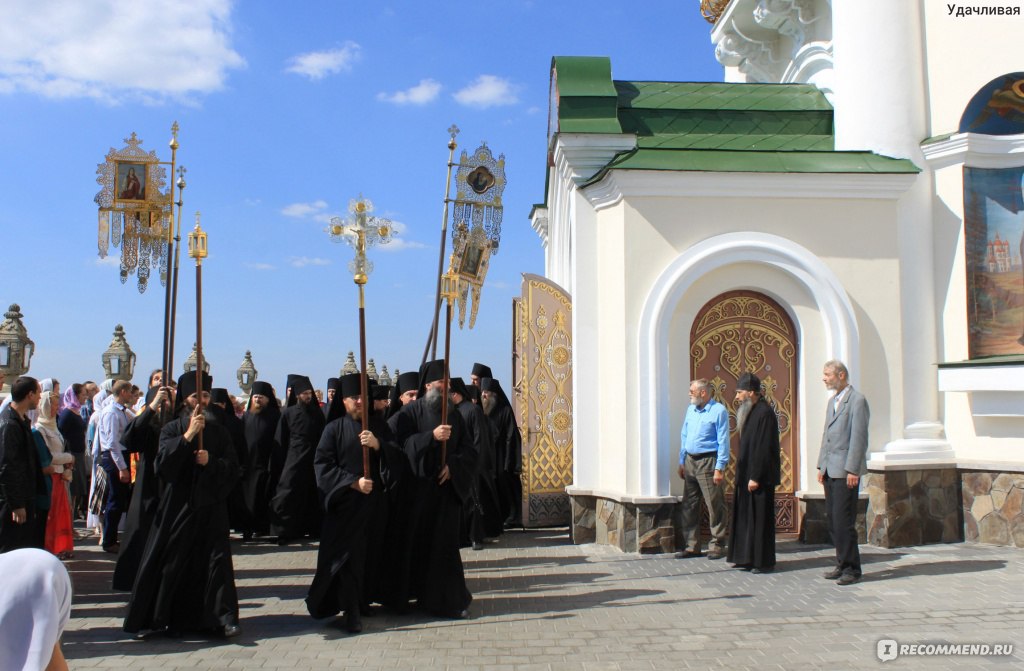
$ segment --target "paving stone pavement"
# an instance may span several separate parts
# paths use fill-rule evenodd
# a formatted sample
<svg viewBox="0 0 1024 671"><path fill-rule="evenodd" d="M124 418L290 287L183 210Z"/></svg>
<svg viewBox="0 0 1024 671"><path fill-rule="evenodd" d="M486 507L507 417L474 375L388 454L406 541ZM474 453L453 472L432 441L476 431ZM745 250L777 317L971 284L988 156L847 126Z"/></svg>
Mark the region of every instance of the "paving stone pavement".
<svg viewBox="0 0 1024 671"><path fill-rule="evenodd" d="M723 561L625 554L601 545L572 546L564 529L510 532L481 552L462 551L473 599L470 620L439 620L418 614L401 616L382 612L364 620L365 631L356 637L308 616L303 602L315 565L316 543L279 548L270 544L233 545L243 635L230 641L196 636L136 642L120 630L127 595L109 590L113 558L87 541L80 541L69 566L74 584L74 606L63 644L71 669L408 669L578 670L583 671L728 668L733 669L882 668L875 649L880 638L905 643L978 643L1014 645L1012 657L901 657L883 664L885 669L1020 669L1024 660L1024 552L1018 549L959 544L889 550L861 545L865 574L860 584L841 588L820 576L831 565L832 548L780 541L776 572L760 576L732 569Z"/></svg>

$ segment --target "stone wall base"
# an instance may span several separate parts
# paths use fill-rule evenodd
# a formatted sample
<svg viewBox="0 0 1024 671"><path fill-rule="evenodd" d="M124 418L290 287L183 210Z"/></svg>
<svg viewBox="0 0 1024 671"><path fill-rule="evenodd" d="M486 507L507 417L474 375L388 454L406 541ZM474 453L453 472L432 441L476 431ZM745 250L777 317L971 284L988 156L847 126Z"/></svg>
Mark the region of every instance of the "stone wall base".
<svg viewBox="0 0 1024 671"><path fill-rule="evenodd" d="M614 546L625 552L656 553L676 552L675 541L676 534L673 523L675 505L675 497L666 497L660 502L621 501L594 494L572 494L571 498L572 518L571 536L574 543L595 543Z"/></svg>
<svg viewBox="0 0 1024 671"><path fill-rule="evenodd" d="M959 542L963 540L963 519L960 504L960 482L956 467L869 471L864 479L869 501L867 513L867 543L887 548L942 543Z"/></svg>
<svg viewBox="0 0 1024 671"><path fill-rule="evenodd" d="M801 542L809 544L833 544L825 502L824 493L805 493L798 493L801 517L800 528L798 538ZM867 542L867 530L866 518L868 506L868 496L862 492L859 497L856 524L859 544Z"/></svg>
<svg viewBox="0 0 1024 671"><path fill-rule="evenodd" d="M1024 548L1024 513L1021 508L1024 497L1024 472L969 471L961 471L962 509L966 542L981 543Z"/></svg>

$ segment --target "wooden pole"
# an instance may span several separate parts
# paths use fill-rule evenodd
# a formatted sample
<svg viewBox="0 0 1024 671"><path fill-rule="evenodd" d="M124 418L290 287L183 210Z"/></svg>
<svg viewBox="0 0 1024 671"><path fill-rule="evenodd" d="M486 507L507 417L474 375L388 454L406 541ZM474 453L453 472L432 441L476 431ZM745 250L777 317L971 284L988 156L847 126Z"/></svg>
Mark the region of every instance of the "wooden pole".
<svg viewBox="0 0 1024 671"><path fill-rule="evenodd" d="M436 359L438 324L441 302L441 284L444 271L444 259L445 255L448 219L448 208L450 200L450 190L454 151L457 146L454 133L448 145L450 152L447 167L446 183L440 244L438 268L438 275L432 324L421 363L421 369L427 360L428 352L433 349L432 358ZM455 133L459 131L454 128Z"/></svg>
<svg viewBox="0 0 1024 671"><path fill-rule="evenodd" d="M196 372L196 386L197 400L201 402L203 390L202 382L203 364L204 359L202 345L202 302L201 259L197 259L196 268L196 341L197 363ZM203 450L203 431L198 433L198 446L197 450Z"/></svg>
<svg viewBox="0 0 1024 671"><path fill-rule="evenodd" d="M446 310L446 325L444 351L444 386L442 391L441 422L443 425L448 424L449 375L450 371L449 367L452 312L451 299L446 301L447 305ZM447 440L442 441L441 452L441 466L444 467L446 463L447 444Z"/></svg>
<svg viewBox="0 0 1024 671"><path fill-rule="evenodd" d="M359 330L360 352L360 389L362 405L362 431L369 431L369 414L370 408L368 400L368 390L366 346L364 284L359 284ZM369 479L370 475L369 448L363 443L362 448L363 477Z"/></svg>

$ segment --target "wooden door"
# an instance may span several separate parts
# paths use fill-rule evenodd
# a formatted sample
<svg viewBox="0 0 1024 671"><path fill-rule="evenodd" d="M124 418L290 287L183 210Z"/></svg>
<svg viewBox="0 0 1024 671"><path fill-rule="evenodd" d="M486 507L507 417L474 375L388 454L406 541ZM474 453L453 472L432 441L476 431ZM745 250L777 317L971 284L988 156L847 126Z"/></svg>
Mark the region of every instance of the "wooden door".
<svg viewBox="0 0 1024 671"><path fill-rule="evenodd" d="M727 497L731 505L735 482L735 460L738 448L735 394L737 380L743 372L751 371L762 380L762 390L765 399L775 411L778 418L780 437L782 477L775 496L776 528L778 534L797 534L799 527L799 508L795 495L798 452L797 425L797 385L798 339L793 323L784 309L768 296L750 291L734 291L715 297L701 309L691 329L690 346L692 379L706 378L711 382L714 398L729 408L731 433L731 461L726 473Z"/></svg>
<svg viewBox="0 0 1024 671"><path fill-rule="evenodd" d="M557 526L568 525L571 520L570 502L564 488L572 484L573 450L572 421L572 364L571 297L561 287L540 276L523 273L522 296L513 300L513 404L523 440L522 477L522 518L525 527Z"/></svg>

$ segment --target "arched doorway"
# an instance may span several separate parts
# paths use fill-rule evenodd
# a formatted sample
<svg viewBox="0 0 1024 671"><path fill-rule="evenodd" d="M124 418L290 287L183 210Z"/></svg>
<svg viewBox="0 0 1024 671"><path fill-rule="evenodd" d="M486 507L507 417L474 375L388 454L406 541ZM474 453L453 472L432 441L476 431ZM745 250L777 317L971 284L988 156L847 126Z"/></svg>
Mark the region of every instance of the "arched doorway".
<svg viewBox="0 0 1024 671"><path fill-rule="evenodd" d="M743 372L750 371L761 377L764 397L775 410L779 421L782 473L781 482L776 491L776 531L781 534L796 534L799 528L798 507L795 495L798 453L797 408L798 339L794 325L787 312L777 303L766 295L746 290L725 293L714 298L702 307L691 327L690 340L691 379L705 378L710 381L715 398L729 409L730 415L732 460L725 475L728 499L731 505L735 482L735 458L738 447L734 400L736 381Z"/></svg>

